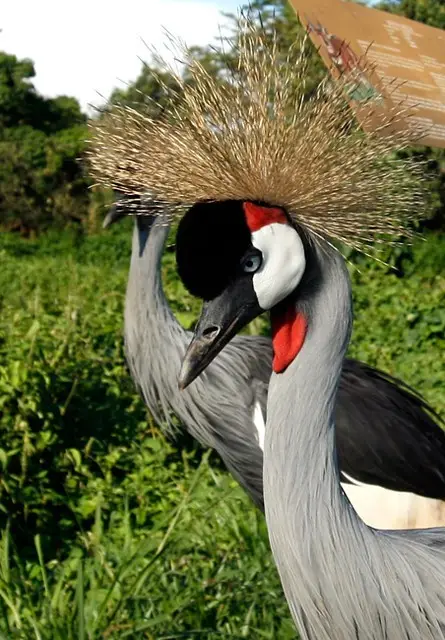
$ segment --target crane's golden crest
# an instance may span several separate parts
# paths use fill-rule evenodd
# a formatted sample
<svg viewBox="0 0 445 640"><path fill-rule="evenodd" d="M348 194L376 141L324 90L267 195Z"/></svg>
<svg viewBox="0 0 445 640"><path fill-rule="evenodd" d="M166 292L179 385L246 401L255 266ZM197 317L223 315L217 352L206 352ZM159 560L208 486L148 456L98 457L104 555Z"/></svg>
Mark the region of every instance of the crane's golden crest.
<svg viewBox="0 0 445 640"><path fill-rule="evenodd" d="M387 239L406 231L407 224L422 215L423 190L420 169L409 159L400 160L394 153L410 144L409 136L395 132L393 125L395 119L407 116L402 106L381 119L378 133L363 133L345 96L351 92L351 78L330 82L327 75L309 99L304 99L308 42L303 37L284 55L279 49L276 37L256 28L248 18L239 23L241 35L237 44L238 62L235 70L228 63L223 80L215 80L193 56L192 50L181 48L188 78L176 75L182 98L172 97L161 118L151 118L148 109L117 106L93 122L88 158L97 183L113 188L129 198L143 196L146 203L158 206L159 215L181 215L196 202L234 200L261 202L284 208L291 218L318 238L335 239L363 251L383 234ZM370 99L365 120L374 116Z"/></svg>

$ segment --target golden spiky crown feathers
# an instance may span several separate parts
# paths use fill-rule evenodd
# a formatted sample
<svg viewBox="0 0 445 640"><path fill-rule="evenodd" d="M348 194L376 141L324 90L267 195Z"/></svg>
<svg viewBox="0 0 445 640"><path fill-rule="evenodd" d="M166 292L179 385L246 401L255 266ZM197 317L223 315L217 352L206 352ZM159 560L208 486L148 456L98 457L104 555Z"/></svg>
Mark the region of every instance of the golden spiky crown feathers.
<svg viewBox="0 0 445 640"><path fill-rule="evenodd" d="M383 234L387 240L407 230L407 224L422 215L423 191L420 167L408 158L402 160L394 153L411 143L411 137L396 132L394 125L397 118L407 117L403 107L389 110L380 118L378 131L364 133L346 99L345 92L351 93L351 77L329 82L329 73L309 97L305 96L308 50L307 37L301 37L285 55L279 50L276 34L269 35L249 19L243 18L235 44L237 63L234 69L228 62L222 78L215 79L194 56L192 50L180 45L187 78L173 70L179 91L170 97L160 117L152 118L150 108L117 106L93 121L88 155L92 172L97 183L110 187L131 199L140 196L161 215L181 216L196 202L230 200L257 201L284 208L290 217L317 238L337 240L363 251ZM367 112L361 118L365 131L374 114L371 98L366 104Z"/></svg>

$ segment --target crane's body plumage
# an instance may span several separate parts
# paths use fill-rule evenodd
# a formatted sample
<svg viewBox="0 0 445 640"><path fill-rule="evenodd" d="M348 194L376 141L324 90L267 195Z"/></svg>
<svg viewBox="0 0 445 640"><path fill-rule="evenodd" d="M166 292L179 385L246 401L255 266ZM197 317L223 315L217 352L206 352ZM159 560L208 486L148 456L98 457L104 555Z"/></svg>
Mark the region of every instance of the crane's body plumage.
<svg viewBox="0 0 445 640"><path fill-rule="evenodd" d="M334 412L339 379L351 326L351 310L349 278L341 257L331 252L329 258L319 253L322 264L322 280L317 292L308 301L311 330L299 354L284 373L272 375L269 390L264 459L264 493L270 541L287 599L303 640L439 640L445 637L445 529L389 532L368 528L357 516L340 487L335 448ZM303 483L307 486L306 492L296 489Z"/></svg>
<svg viewBox="0 0 445 640"><path fill-rule="evenodd" d="M170 228L158 218L136 218L133 236L131 261L125 309L125 341L127 358L132 375L151 413L161 423L168 424L172 413L179 417L191 435L204 445L216 450L230 471L258 506L263 510L263 448L268 386L271 372L272 346L269 337L237 336L196 383L184 392L178 391L177 380L181 360L193 335L177 322L164 295L161 278L161 259ZM343 486L359 514L369 524L391 528L435 526L445 522L445 435L429 415L429 408L398 381L354 360L345 360L336 411L338 427L337 443L341 465Z"/></svg>

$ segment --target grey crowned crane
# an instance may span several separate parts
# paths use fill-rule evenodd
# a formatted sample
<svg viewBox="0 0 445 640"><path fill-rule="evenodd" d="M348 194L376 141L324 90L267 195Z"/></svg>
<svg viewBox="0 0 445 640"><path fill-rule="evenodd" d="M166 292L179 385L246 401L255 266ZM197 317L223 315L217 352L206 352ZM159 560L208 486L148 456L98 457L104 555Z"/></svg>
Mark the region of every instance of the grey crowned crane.
<svg viewBox="0 0 445 640"><path fill-rule="evenodd" d="M261 313L270 312L274 355L268 392L263 461L263 488L265 513L273 555L290 609L303 640L445 640L445 528L391 531L369 527L360 519L342 488L336 450L336 410L340 380L352 325L351 281L343 258L331 243L336 240L365 251L372 239L398 237L410 221L417 218L422 206L418 171L408 156L400 160L394 152L404 148L408 139L394 132L394 120L407 114L397 110L375 121L381 96L358 107L366 133L362 134L352 111L345 102L345 94L360 96L354 89L367 76L364 70L342 78L337 84L325 83L304 100L305 56L300 42L281 57L276 38L271 41L248 22L237 43L238 67L229 67L222 83L215 80L189 54L185 57L193 82L182 86L182 103L167 110L162 121L122 109L97 124L91 154L93 170L99 180L131 195L153 194L162 205L157 214L183 217L177 245L178 269L188 289L204 300L202 314L182 364L179 380L181 388L187 388L233 340L236 332Z"/></svg>
<svg viewBox="0 0 445 640"><path fill-rule="evenodd" d="M193 335L182 328L171 311L162 287L161 260L170 227L162 217L136 216L133 234L132 252L125 307L125 343L127 360L134 380L151 412L161 425L168 423L171 412L181 420L190 434L202 444L217 451L227 467L257 505L264 511L262 483L264 428L266 417L267 390L272 368L272 341L267 337L237 336L203 375L202 380L181 394L177 384L180 362ZM445 525L445 432L432 420L433 412L422 400L399 381L353 359L345 359L340 380L336 412L336 437L343 487L357 512L367 524L391 529ZM125 203L118 202L105 218L104 227L126 215ZM213 241L208 246L213 251Z"/></svg>

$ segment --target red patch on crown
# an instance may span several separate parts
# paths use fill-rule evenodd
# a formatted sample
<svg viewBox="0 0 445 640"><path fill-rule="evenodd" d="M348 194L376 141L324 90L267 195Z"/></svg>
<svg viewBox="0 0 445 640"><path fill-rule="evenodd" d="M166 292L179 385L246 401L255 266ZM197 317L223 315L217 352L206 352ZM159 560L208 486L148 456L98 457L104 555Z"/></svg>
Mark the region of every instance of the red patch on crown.
<svg viewBox="0 0 445 640"><path fill-rule="evenodd" d="M276 223L288 224L287 217L282 209L275 207L268 207L257 205L251 202L244 202L243 207L248 227L252 233L269 224Z"/></svg>
<svg viewBox="0 0 445 640"><path fill-rule="evenodd" d="M295 358L303 346L307 330L307 323L306 319L302 313L297 312L291 303L284 311L273 310L271 314L272 338L274 355L273 360L273 372L278 373L283 372Z"/></svg>

